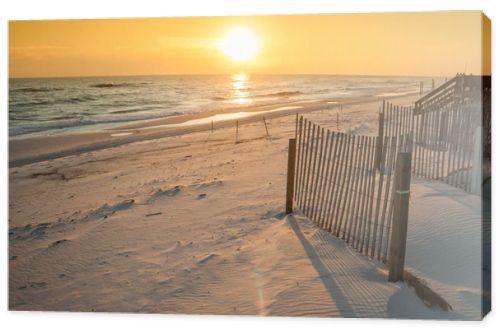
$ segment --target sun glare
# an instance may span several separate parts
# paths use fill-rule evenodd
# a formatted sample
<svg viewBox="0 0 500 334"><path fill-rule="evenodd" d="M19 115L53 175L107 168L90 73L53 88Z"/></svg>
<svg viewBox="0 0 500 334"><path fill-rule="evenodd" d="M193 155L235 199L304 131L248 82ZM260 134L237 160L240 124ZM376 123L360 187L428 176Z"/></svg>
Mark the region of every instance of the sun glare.
<svg viewBox="0 0 500 334"><path fill-rule="evenodd" d="M219 41L218 46L219 50L225 55L233 60L241 62L248 61L252 59L259 50L259 41L255 34L249 29L242 27L234 28L231 30Z"/></svg>

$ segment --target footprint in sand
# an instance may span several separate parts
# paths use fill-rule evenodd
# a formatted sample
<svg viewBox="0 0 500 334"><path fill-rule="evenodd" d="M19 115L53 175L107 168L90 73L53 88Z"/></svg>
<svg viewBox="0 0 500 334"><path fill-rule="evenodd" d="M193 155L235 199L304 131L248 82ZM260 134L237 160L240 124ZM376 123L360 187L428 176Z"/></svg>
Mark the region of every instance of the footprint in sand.
<svg viewBox="0 0 500 334"><path fill-rule="evenodd" d="M191 188L196 189L201 189L209 187L220 186L224 185L222 180L213 180L213 181L201 183L197 183L190 185Z"/></svg>
<svg viewBox="0 0 500 334"><path fill-rule="evenodd" d="M38 224L34 226L30 224L20 227L11 228L9 231L9 240L26 240L41 239L45 236L46 230L52 225L49 223L41 223L43 224Z"/></svg>
<svg viewBox="0 0 500 334"><path fill-rule="evenodd" d="M208 255L207 255L197 262L200 265L202 265L206 263L212 259L213 259L219 256L218 254L213 253Z"/></svg>
<svg viewBox="0 0 500 334"><path fill-rule="evenodd" d="M50 248L48 249L53 248L59 245L68 241L67 239L60 239L62 240L58 240L54 242L47 248Z"/></svg>
<svg viewBox="0 0 500 334"><path fill-rule="evenodd" d="M104 218L106 218L111 215L119 211L127 210L133 206L136 200L130 199L131 200L126 200L116 204L109 206L107 203L102 206L96 210L91 212L84 218L79 222L83 223Z"/></svg>
<svg viewBox="0 0 500 334"><path fill-rule="evenodd" d="M153 194L147 201L147 203L151 203L155 201L160 198L165 197L173 197L179 194L180 190L181 192L180 186L175 186L175 187L165 190L160 189Z"/></svg>
<svg viewBox="0 0 500 334"><path fill-rule="evenodd" d="M26 285L18 286L17 289L19 290L23 290L29 288L27 287L34 288L44 288L48 285L47 284L46 282L28 282L28 284Z"/></svg>

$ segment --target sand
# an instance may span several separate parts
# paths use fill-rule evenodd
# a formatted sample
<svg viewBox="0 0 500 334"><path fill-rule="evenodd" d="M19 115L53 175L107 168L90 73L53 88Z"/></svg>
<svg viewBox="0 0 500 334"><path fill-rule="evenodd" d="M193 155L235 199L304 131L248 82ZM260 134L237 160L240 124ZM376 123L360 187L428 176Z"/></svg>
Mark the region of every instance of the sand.
<svg viewBox="0 0 500 334"><path fill-rule="evenodd" d="M427 307L408 286L402 283L387 283L385 267L356 253L343 242L320 230L298 212L285 218L284 212L287 142L294 134L296 109L283 109L267 118L268 138L260 114L241 122L237 144L235 138L234 121L223 121L211 132L211 122L176 128L155 127L167 123L163 120L129 125L107 131L45 139L28 139L10 143L11 153L9 208L9 308L13 310L42 310L303 316L436 318L443 319L479 318L473 303L465 303L461 298L451 298L453 313ZM304 115L332 129L362 134L374 134L379 101L368 100L344 105L338 126L335 117L338 109L315 103ZM451 283L440 279L425 263L410 256L412 269L449 288ZM420 223L409 235L410 247L420 248L411 235L418 234ZM394 103L409 104L416 96L397 97ZM455 274L468 269L455 264ZM192 120L193 115L176 120L183 123ZM134 135L110 136L121 131ZM21 150L23 146L33 150Z"/></svg>

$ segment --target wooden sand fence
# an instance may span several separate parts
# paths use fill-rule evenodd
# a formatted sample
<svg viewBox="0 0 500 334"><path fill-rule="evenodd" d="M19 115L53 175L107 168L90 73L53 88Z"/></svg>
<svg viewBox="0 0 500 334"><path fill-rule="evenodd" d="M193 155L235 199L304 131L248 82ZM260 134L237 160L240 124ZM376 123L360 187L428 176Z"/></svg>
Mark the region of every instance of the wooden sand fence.
<svg viewBox="0 0 500 334"><path fill-rule="evenodd" d="M293 189L290 198L302 212L321 228L344 240L360 252L371 258L386 262L389 255L388 251L391 237L393 216L399 214L394 206L395 192L395 177L398 173L408 179L409 186L411 155L407 152L411 152L411 136L405 135L384 136L380 143L377 137L346 134L326 129L300 116L297 121L297 139L291 139L289 158L288 190ZM402 159L404 163L398 167L402 170L397 171L397 161ZM291 212L291 204L287 202L287 212ZM400 193L407 196L410 192L406 190ZM406 154L406 159L401 158L401 153Z"/></svg>
<svg viewBox="0 0 500 334"><path fill-rule="evenodd" d="M403 137L403 142L411 143L413 139L413 110L411 106L401 106L392 104L384 100L380 109L379 110L379 114L377 144L377 149L375 161L377 163L377 167L380 167L380 159L384 142L387 138L398 137Z"/></svg>
<svg viewBox="0 0 500 334"><path fill-rule="evenodd" d="M298 115L296 125L296 138L290 139L288 161L286 213L292 213L294 206L321 228L344 240L364 255L388 264L390 281L403 280L410 187L410 179L412 175L427 179L441 180L453 186L477 193L481 182L476 176L481 176L482 156L489 157L491 144L491 116L487 115L491 107L489 95L491 91L484 77L458 75L416 101L415 107L395 105L384 101L379 112L378 133L375 137L347 134L326 129Z"/></svg>
<svg viewBox="0 0 500 334"><path fill-rule="evenodd" d="M477 188L480 183L483 147L482 104L483 98L480 77L474 76L457 75L454 79L448 81L416 102L413 117L413 128L415 148L413 154L413 174L418 177L428 179L442 181L452 186L471 192L478 192ZM486 131L486 135L491 132Z"/></svg>
<svg viewBox="0 0 500 334"><path fill-rule="evenodd" d="M490 82L479 77L460 74L446 82L417 101L414 108L395 105L384 101L379 112L379 129L378 136L379 140L385 136L390 136L410 135L414 144L412 163L412 174L417 177L432 180L440 180L452 186L471 192L477 192L478 179L482 162L480 155L482 147L491 147L490 113L488 107L490 92ZM480 109L484 103L483 114ZM489 150L483 156L488 157ZM483 135L482 129L487 129Z"/></svg>

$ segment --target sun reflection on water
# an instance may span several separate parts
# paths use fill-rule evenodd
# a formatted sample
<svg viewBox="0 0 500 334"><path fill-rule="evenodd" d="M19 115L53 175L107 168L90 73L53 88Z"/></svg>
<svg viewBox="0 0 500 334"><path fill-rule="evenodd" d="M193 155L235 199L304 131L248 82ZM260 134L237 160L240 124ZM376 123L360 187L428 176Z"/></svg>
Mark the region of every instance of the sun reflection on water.
<svg viewBox="0 0 500 334"><path fill-rule="evenodd" d="M252 101L249 96L249 78L247 74L243 73L233 74L231 82L232 88L232 101L238 104L248 104Z"/></svg>

